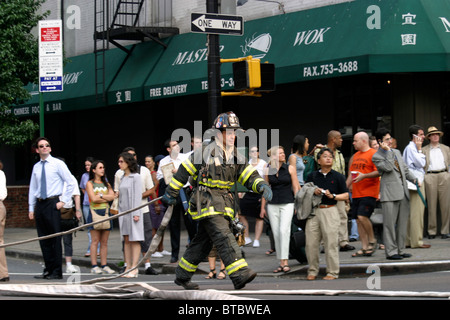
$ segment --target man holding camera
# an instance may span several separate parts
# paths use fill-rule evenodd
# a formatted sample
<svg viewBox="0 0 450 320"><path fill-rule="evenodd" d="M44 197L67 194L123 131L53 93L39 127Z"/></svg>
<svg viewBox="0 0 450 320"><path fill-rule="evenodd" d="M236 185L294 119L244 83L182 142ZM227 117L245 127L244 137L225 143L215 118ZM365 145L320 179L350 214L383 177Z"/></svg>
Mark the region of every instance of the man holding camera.
<svg viewBox="0 0 450 320"><path fill-rule="evenodd" d="M322 199L320 205L314 210L314 214L308 218L305 231L306 239L306 253L309 266L307 280L315 280L319 272L319 247L322 240L323 239L327 264L327 275L322 279L327 280L333 280L338 278L340 268L339 265L339 248L338 244L340 220L340 215L337 205L338 201L343 201L348 200L349 195L344 176L338 172L331 169L332 168L334 155L331 149L323 148L317 153L317 161L321 169L313 172L309 174L305 182L313 182L316 187L314 192L317 196L322 194Z"/></svg>
<svg viewBox="0 0 450 320"><path fill-rule="evenodd" d="M407 232L406 241L405 240L406 247L417 248L429 248L432 246L423 243L424 214L425 206L425 186L424 181L426 158L422 150L422 146L425 136L423 128L417 125L411 125L409 128L410 141L403 151L403 156L405 163L410 171L418 178L418 186L409 183L408 186L410 193L410 214Z"/></svg>

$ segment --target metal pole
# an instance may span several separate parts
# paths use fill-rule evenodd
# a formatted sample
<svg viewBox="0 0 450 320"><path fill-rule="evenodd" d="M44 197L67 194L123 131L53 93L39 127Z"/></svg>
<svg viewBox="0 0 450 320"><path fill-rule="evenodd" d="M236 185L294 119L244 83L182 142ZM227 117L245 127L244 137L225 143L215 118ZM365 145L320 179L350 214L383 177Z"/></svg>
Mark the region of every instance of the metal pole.
<svg viewBox="0 0 450 320"><path fill-rule="evenodd" d="M208 115L209 127L212 127L214 121L216 117L221 111L222 107L221 92L220 75L221 77L220 68L221 64L220 62L219 39L219 35L211 34L207 34L208 50L208 104L209 106L208 111ZM218 6L218 0L207 0L206 7L207 5L207 13L219 13Z"/></svg>
<svg viewBox="0 0 450 320"><path fill-rule="evenodd" d="M40 125L40 135L41 137L45 136L44 133L44 104L43 93L41 92L39 92L39 101L40 109L39 113Z"/></svg>

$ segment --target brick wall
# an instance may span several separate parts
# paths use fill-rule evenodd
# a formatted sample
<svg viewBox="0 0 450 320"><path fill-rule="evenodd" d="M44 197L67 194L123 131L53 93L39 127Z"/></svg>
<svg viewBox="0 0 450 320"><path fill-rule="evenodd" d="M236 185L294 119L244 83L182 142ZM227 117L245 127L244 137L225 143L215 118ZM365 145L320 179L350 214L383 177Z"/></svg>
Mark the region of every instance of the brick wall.
<svg viewBox="0 0 450 320"><path fill-rule="evenodd" d="M34 220L29 220L28 215L28 196L29 186L8 186L7 189L8 195L4 202L7 211L6 220L6 228L21 228L34 227L35 225Z"/></svg>

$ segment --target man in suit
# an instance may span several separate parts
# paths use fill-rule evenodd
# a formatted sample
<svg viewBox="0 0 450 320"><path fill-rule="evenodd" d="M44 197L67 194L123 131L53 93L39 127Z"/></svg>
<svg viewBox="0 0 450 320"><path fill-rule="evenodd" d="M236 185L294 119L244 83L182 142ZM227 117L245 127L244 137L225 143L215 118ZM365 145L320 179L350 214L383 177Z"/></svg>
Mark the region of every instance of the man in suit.
<svg viewBox="0 0 450 320"><path fill-rule="evenodd" d="M425 184L426 196L428 204L428 238L433 239L437 233L437 223L436 219L437 213L437 204L439 201L441 214L441 237L444 239L449 237L450 199L448 195L448 190L450 186L450 174L448 170L450 163L450 148L439 142L440 139L444 133L433 126L428 128L426 137L431 143L422 148L426 158L425 171L425 176L424 180Z"/></svg>
<svg viewBox="0 0 450 320"><path fill-rule="evenodd" d="M382 205L383 219L383 234L386 256L390 260L399 260L410 257L412 255L404 252L410 208L409 201L409 192L406 180L415 183L417 179L408 169L399 150L391 148L392 138L389 131L383 128L377 131L375 135L380 145L379 150L373 155L372 160L377 168L381 176L380 185L380 201Z"/></svg>

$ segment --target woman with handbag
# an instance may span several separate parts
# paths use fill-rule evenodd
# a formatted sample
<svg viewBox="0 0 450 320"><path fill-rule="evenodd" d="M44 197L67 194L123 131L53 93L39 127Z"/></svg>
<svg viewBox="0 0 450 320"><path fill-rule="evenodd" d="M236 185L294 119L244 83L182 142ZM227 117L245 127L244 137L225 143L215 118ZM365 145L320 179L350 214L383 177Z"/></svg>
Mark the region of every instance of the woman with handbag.
<svg viewBox="0 0 450 320"><path fill-rule="evenodd" d="M85 224L87 220L90 213L90 206L88 194L86 192L86 186L89 180L89 176L90 168L93 162L94 162L94 158L92 157L88 157L85 159L84 166L86 171L81 177L79 186L81 190L83 195L82 210L84 222ZM90 231L89 229L87 233L88 239L88 245L87 250L84 256L86 257L90 257L91 237ZM99 246L97 249L97 254L99 254Z"/></svg>
<svg viewBox="0 0 450 320"><path fill-rule="evenodd" d="M90 206L90 210L87 222L88 223L104 219L109 216L109 202L113 201L115 196L113 189L106 179L104 162L101 160L97 160L92 163L90 170L90 179L86 186L86 191L89 197ZM99 243L100 243L100 259L101 263L100 268L97 264L97 256L91 253L91 262L92 266L91 273L98 274L111 274L116 273L107 264L107 246L110 233L112 226L111 220L96 224L88 228L91 233L91 252L95 252Z"/></svg>
<svg viewBox="0 0 450 320"><path fill-rule="evenodd" d="M119 198L119 213L133 209L141 205L143 189L142 180L138 172L138 167L134 156L127 152L122 152L119 157L118 164L120 169L123 170L124 174L120 181L118 196ZM133 211L129 214L119 217L120 232L124 240L124 254L126 266L125 272L137 266L141 252L141 246L140 242L145 240L143 218L141 209ZM136 269L122 276L128 278L137 278L139 271L140 270Z"/></svg>

